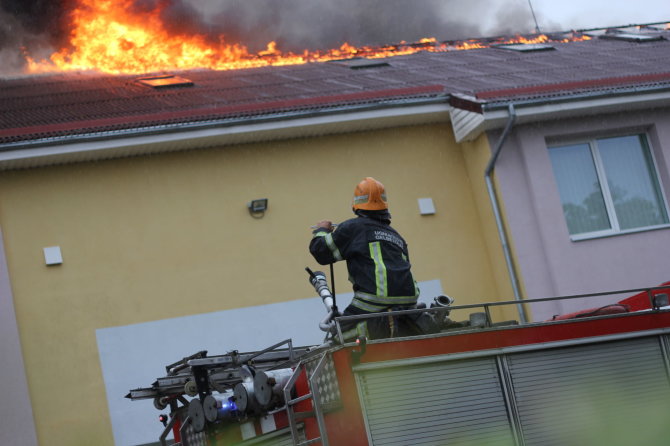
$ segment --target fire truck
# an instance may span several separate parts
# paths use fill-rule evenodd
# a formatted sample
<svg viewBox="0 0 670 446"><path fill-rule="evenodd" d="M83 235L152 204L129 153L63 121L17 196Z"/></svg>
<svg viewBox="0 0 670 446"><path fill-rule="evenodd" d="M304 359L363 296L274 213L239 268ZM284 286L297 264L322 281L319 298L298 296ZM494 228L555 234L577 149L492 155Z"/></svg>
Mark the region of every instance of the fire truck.
<svg viewBox="0 0 670 446"><path fill-rule="evenodd" d="M539 322L495 321L495 306L520 305L518 301L498 302L459 306L446 296L438 296L430 307L361 316L339 317L323 273L311 273L311 282L323 300L329 315L318 325L327 333L322 345L295 347L289 339L255 352L232 351L211 357L205 350L166 366L166 374L148 387L131 390L127 397L133 400L152 399L165 428L159 439L160 445L203 446L297 446L314 444L326 446L465 445L670 445L670 281L659 287L584 295L524 300L524 305L554 301L611 296L612 303ZM345 339L342 327L362 318L382 317L391 325L409 316L416 320L419 315L441 323L430 332L376 339L361 336ZM463 321L453 322L456 314L467 314Z"/></svg>

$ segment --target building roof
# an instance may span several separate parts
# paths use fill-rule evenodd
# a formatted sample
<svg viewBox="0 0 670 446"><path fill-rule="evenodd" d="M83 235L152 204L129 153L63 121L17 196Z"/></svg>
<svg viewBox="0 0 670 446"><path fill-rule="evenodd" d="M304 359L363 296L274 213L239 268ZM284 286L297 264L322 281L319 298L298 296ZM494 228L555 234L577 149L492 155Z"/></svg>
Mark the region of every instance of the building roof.
<svg viewBox="0 0 670 446"><path fill-rule="evenodd" d="M147 83L146 76L69 73L0 79L0 151L88 139L117 137L231 124L245 124L382 108L438 103L480 114L508 102L535 103L588 97L639 94L644 91L670 91L670 28L649 28L632 35L617 30L582 41L556 42L520 48L499 46L463 51L424 52L381 59L338 61L226 71L194 70L155 76ZM176 81L176 86L149 86L156 81L160 84Z"/></svg>

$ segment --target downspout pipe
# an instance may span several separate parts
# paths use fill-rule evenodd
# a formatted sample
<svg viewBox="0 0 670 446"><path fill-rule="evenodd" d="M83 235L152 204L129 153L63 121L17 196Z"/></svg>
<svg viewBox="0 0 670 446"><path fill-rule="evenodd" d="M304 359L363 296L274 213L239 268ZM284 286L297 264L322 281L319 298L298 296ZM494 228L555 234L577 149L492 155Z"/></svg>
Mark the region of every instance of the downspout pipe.
<svg viewBox="0 0 670 446"><path fill-rule="evenodd" d="M512 259L511 250L508 242L499 204L493 183L492 176L496 162L516 120L516 112L513 103L508 103L508 119L505 128L495 144L494 150L485 170L485 180L496 223L499 236L502 246L505 260L513 291L514 295L514 300L521 302L522 298L517 273ZM525 310L522 304L518 304L517 307L520 323L526 323L527 321Z"/></svg>

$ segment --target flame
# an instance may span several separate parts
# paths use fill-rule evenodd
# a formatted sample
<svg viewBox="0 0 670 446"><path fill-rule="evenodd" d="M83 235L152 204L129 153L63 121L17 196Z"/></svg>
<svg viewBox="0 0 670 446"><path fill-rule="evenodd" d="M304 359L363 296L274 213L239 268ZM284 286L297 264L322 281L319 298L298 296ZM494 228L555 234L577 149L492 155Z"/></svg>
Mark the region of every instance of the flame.
<svg viewBox="0 0 670 446"><path fill-rule="evenodd" d="M133 13L133 0L77 0L77 6L70 12L71 30L68 46L57 51L47 59L37 60L26 54L27 70L31 73L80 70L94 70L112 74L134 74L183 69L202 68L225 70L275 65L290 65L356 57L377 58L410 54L422 51L434 52L482 48L499 43L541 43L551 40L546 34L528 38L519 36L511 39L491 41L471 40L447 43L437 41L435 37L421 39L418 43L403 42L399 44L379 47L355 47L346 42L338 48L321 51L304 51L300 53L282 52L275 41L269 42L265 50L252 53L243 44L227 42L225 36L219 36L217 43L203 35L188 35L171 33L160 18L160 9ZM588 36L577 36L563 41L586 40Z"/></svg>

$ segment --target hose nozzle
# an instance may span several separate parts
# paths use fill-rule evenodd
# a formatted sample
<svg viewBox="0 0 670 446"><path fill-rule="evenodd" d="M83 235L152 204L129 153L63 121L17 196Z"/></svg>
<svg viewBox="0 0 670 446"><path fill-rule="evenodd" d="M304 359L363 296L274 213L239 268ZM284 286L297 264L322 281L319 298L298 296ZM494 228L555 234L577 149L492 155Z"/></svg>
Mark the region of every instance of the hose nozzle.
<svg viewBox="0 0 670 446"><path fill-rule="evenodd" d="M328 314L328 315L320 325L320 328L324 331L328 331L331 327L331 322L333 317L337 316L332 293L328 285L325 273L320 271L312 272L309 268L305 268L309 275L309 281L321 298Z"/></svg>
<svg viewBox="0 0 670 446"><path fill-rule="evenodd" d="M326 299L330 299L330 303L327 305L327 309L329 312L332 308L332 294L328 285L325 273L319 271L313 272L307 268L306 269L310 275L309 281L315 289L319 295L324 301L324 304L326 304Z"/></svg>
<svg viewBox="0 0 670 446"><path fill-rule="evenodd" d="M451 306L454 302L454 299L449 296L445 295L440 295L436 297L435 296L434 301L431 305L431 307L447 307Z"/></svg>

